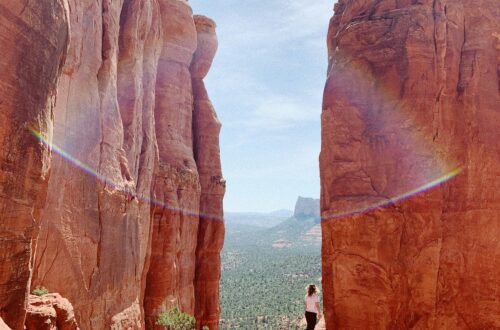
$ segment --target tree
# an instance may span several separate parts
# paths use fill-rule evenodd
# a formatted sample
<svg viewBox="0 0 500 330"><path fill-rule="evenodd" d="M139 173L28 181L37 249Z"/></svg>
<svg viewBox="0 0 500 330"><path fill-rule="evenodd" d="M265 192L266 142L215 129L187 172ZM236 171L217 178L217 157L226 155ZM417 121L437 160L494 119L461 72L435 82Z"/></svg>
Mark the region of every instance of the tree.
<svg viewBox="0 0 500 330"><path fill-rule="evenodd" d="M49 293L48 289L42 286L39 286L35 288L32 293L37 296L42 296Z"/></svg>
<svg viewBox="0 0 500 330"><path fill-rule="evenodd" d="M175 307L167 312L160 313L158 319L156 323L158 325L163 326L168 329L177 330L194 330L196 321L194 317L191 314L183 313L179 308Z"/></svg>
<svg viewBox="0 0 500 330"><path fill-rule="evenodd" d="M175 307L170 310L166 312L160 313L158 319L156 323L158 325L163 326L167 329L176 330L196 330L196 319L191 315L183 312L177 307ZM201 330L209 330L209 326L203 326Z"/></svg>

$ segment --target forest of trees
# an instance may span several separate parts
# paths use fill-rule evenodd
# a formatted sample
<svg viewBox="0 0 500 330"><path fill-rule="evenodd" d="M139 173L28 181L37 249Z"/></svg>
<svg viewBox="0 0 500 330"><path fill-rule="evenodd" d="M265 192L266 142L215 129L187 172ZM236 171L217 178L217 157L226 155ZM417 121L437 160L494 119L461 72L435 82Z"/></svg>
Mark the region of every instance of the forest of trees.
<svg viewBox="0 0 500 330"><path fill-rule="evenodd" d="M304 239L303 234L316 224L313 220L307 221L302 221L291 218L278 226L270 229L265 229L248 226L236 225L228 225L224 250L222 254L223 268L223 274L221 284L221 304L222 308L221 329L298 329L304 314L304 306L305 286L310 283L321 284L321 268L320 241ZM279 239L290 241L291 246L286 248L273 248L273 242Z"/></svg>

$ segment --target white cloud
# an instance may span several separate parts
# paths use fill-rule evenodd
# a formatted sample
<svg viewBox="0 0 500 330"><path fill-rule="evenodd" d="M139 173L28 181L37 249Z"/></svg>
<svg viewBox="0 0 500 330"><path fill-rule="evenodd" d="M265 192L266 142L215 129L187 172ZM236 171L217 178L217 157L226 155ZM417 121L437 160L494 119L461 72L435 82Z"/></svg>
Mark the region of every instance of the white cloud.
<svg viewBox="0 0 500 330"><path fill-rule="evenodd" d="M322 85L325 79L322 74L309 83L297 77L297 73L302 70L311 71L311 63L304 63L298 55L319 62L324 61L326 72L326 32L333 5L331 0L318 0L311 2L300 0L272 0L259 6L260 10L251 11L253 1L243 4L248 10L236 10L236 3L226 0L227 10L217 18L219 35L219 50L212 69L206 81L215 106L219 109L219 104L233 104L232 114L222 117L225 128L237 127L251 129L282 130L300 124L319 121L321 102ZM280 87L286 76L296 80L295 88L301 91L300 95ZM262 72L263 68L278 68L279 72Z"/></svg>
<svg viewBox="0 0 500 330"><path fill-rule="evenodd" d="M318 121L320 113L318 109L302 101L281 95L274 95L261 100L257 105L248 124L249 126L254 127L270 129L277 129L288 128L295 125L307 122Z"/></svg>

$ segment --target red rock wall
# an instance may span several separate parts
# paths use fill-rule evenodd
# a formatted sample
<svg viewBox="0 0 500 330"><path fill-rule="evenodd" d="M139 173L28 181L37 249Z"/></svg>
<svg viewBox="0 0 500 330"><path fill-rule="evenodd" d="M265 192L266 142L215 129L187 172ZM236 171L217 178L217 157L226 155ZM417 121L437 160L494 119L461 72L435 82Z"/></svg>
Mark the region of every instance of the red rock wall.
<svg viewBox="0 0 500 330"><path fill-rule="evenodd" d="M328 78L325 89L322 119L321 183L323 282L326 324L329 329L500 329L500 305L498 301L500 258L498 239L500 232L500 111L499 79L500 71L500 2L495 0L421 1L357 1L339 0L328 34L329 58Z"/></svg>
<svg viewBox="0 0 500 330"><path fill-rule="evenodd" d="M153 328L158 313L179 305L183 311L194 315L194 283L195 255L199 207L200 186L196 163L194 159L192 131L193 97L189 67L193 54L196 49L196 32L191 9L187 2L175 0L164 0L160 2L162 15L170 18L162 20L163 43L158 70L156 89L155 121L159 151L159 161L154 171L154 196L158 202L152 206L153 218L153 229L151 263L147 277L145 307L147 327Z"/></svg>
<svg viewBox="0 0 500 330"><path fill-rule="evenodd" d="M27 296L30 289L33 249L37 237L41 210L45 197L50 164L50 149L36 139L30 129L42 132L48 139L52 134L52 121L57 81L66 51L68 39L68 25L64 1L45 0L23 3L0 0L0 41L1 47L0 70L0 156L0 317L14 330L23 329Z"/></svg>
<svg viewBox="0 0 500 330"><path fill-rule="evenodd" d="M50 292L58 292L72 303L77 321L82 329L134 329L153 328L158 313L176 305L191 314L201 315L200 324L204 322L216 330L219 315L218 298L218 283L220 276L219 254L223 239L222 204L223 194L218 145L219 122L206 134L203 124L194 124L195 98L192 81L201 82L202 76L191 75L190 67L199 40L191 8L185 0L69 0L65 3L69 17L69 48L66 58L68 23L62 3L41 1L21 7L0 0L1 48L11 50L0 62L5 78L2 87L0 143L8 147L0 149L0 177L3 213L0 219L0 297L0 316L15 330L22 329L30 280L34 286L46 286ZM216 226L199 226L200 209L203 213L214 212L218 221ZM39 141L26 130L30 125L42 136ZM207 177L217 177L216 188L207 187ZM57 78L62 69L57 89L57 103L53 109ZM206 254L207 264L199 261ZM210 38L216 40L213 28ZM51 155L48 146L51 142L53 151Z"/></svg>
<svg viewBox="0 0 500 330"><path fill-rule="evenodd" d="M51 292L58 292L74 304L75 313L82 329L140 328L142 323L142 283L145 277L150 231L150 206L147 198L150 194L153 164L156 157L153 118L154 86L160 42L160 21L157 1L70 1L70 12L71 39L69 53L58 88L58 101L55 111L54 146L65 152L54 154L47 202L42 214L42 225L35 264L33 284L46 286Z"/></svg>
<svg viewBox="0 0 500 330"><path fill-rule="evenodd" d="M153 328L158 314L178 304L185 312L197 315L198 326L209 325L211 329L218 329L219 309L220 252L224 235L224 226L222 221L222 201L224 189L216 189L223 183L220 165L219 137L220 126L204 89L202 79L207 73L216 50L215 24L205 17L193 17L191 8L185 1L169 0L161 3L162 13L175 19L163 21L163 45L158 72L155 115L159 154L159 160L154 173L154 194L156 201L153 207L153 230L151 263L147 279L145 309L147 327ZM207 38L204 29L199 27L201 21L211 22L212 26ZM214 225L207 226L206 212L214 212ZM209 114L200 116L200 107L204 107L202 111ZM208 182L218 177L217 184Z"/></svg>

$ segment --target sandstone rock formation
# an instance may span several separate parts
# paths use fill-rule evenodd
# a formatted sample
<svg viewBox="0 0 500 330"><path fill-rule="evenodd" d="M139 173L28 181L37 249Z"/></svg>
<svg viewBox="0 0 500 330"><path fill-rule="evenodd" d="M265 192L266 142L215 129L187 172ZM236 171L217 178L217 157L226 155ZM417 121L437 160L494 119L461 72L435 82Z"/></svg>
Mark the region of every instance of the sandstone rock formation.
<svg viewBox="0 0 500 330"><path fill-rule="evenodd" d="M31 295L29 296L26 323L26 330L78 330L79 328L73 311L73 307L69 301L56 293L52 293L41 296Z"/></svg>
<svg viewBox="0 0 500 330"><path fill-rule="evenodd" d="M500 73L500 2L493 0L388 1L340 0L336 5L328 36L329 66L322 113L321 197L323 244L323 282L326 326L335 329L500 329L500 305L498 300L500 259L498 240L500 233L500 111L499 79Z"/></svg>
<svg viewBox="0 0 500 330"><path fill-rule="evenodd" d="M194 154L198 169L201 188L200 203L200 215L196 253L195 296L196 294L195 316L201 326L205 325L212 329L218 329L220 309L218 300L213 298L219 296L219 283L221 276L221 262L220 253L224 242L223 199L225 192L225 181L222 176L220 156L219 137L221 126L213 106L208 96L203 80L210 68L218 46L215 30L216 26L215 22L205 16L194 16L197 33L197 48L190 68L192 80L194 101L194 116L193 120L194 140Z"/></svg>
<svg viewBox="0 0 500 330"><path fill-rule="evenodd" d="M56 92L57 81L66 50L68 34L68 24L63 0L44 0L26 3L0 0L0 41L2 52L0 59L1 84L0 88L0 159L0 317L13 329L22 329L24 324L26 301L30 286L33 250L38 232L37 228L46 192L50 163L50 149L36 139L31 130L42 132L48 138L52 133L52 119Z"/></svg>
<svg viewBox="0 0 500 330"><path fill-rule="evenodd" d="M202 84L216 49L215 24L210 29L200 28L198 37L195 21L212 22L206 18L194 18L186 0L80 0L40 1L26 5L8 5L0 0L1 46L10 52L0 60L1 69L6 75L2 88L0 141L7 147L0 150L0 177L3 213L0 219L0 295L5 298L0 303L0 316L15 330L22 329L30 280L34 286L40 285L59 293L73 303L75 315L82 329L134 329L153 328L158 313L177 304L185 312L199 315L199 322L216 329L219 315L218 288L220 273L219 253L223 239L222 203L224 183L220 168L218 137L220 127ZM212 214L214 224L199 226L201 210L203 224L206 214ZM39 140L31 136L27 128L32 128ZM69 44L66 12L69 16ZM57 104L54 99L57 83Z"/></svg>
<svg viewBox="0 0 500 330"><path fill-rule="evenodd" d="M153 117L154 99L154 86L160 42L160 12L156 1L70 1L70 38L69 52L58 88L58 100L54 115L54 147L58 153L54 155L47 199L42 215L42 226L37 248L33 284L46 286L50 291L58 292L73 303L79 324L83 329L140 328L142 323L142 288L146 271L146 258L150 244L150 206L147 198L141 197L149 197L155 155L154 121Z"/></svg>
<svg viewBox="0 0 500 330"><path fill-rule="evenodd" d="M194 314L194 292L195 258L197 239L200 190L200 183L193 150L193 92L189 67L197 45L196 30L190 7L186 1L169 0L160 2L161 14L172 19L162 19L163 41L163 48L161 52L157 78L155 116L159 155L159 161L154 172L154 193L158 202L153 207L153 225L151 263L147 278L145 304L146 324L148 328L153 328L158 313L178 305L185 312Z"/></svg>
<svg viewBox="0 0 500 330"><path fill-rule="evenodd" d="M295 205L294 217L298 219L311 218L320 219L320 200L318 199L301 197L299 196L297 201Z"/></svg>

